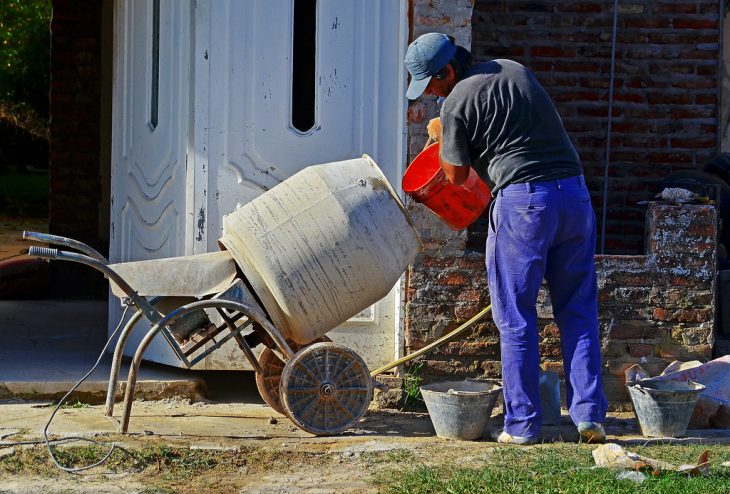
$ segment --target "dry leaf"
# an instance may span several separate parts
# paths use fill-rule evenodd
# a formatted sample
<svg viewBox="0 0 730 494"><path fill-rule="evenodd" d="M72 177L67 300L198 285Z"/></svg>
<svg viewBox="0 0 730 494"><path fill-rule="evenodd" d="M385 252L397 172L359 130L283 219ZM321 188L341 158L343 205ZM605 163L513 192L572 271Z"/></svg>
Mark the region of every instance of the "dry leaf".
<svg viewBox="0 0 730 494"><path fill-rule="evenodd" d="M704 451L698 459L697 463L692 465L688 464L684 465L676 466L670 463L642 456L626 450L617 444L613 443L607 443L597 447L592 453L595 462L598 467L613 469L633 470L637 471L647 469L651 471L652 475L656 476L660 475L662 471L673 471L695 476L706 476L709 472L709 451Z"/></svg>

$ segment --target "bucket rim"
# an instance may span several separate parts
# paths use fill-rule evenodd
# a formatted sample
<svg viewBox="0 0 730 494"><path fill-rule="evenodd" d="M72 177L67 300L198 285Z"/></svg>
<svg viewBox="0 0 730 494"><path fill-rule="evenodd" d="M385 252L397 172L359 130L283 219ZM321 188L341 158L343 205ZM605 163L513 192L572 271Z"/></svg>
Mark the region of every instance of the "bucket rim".
<svg viewBox="0 0 730 494"><path fill-rule="evenodd" d="M473 396L493 394L501 392L503 388L501 380L485 379L464 379L462 380L449 380L431 383L420 386L421 393L430 393L447 394L459 396ZM465 383L482 384L492 385L489 389L475 391L452 389L454 387L465 384Z"/></svg>
<svg viewBox="0 0 730 494"><path fill-rule="evenodd" d="M415 194L420 196L431 195L438 191L432 191L436 186L440 189L445 186L446 178L438 162L438 153L436 157L437 165L434 169L433 174L426 180L417 187L409 187L408 179L415 171L421 167L421 162L428 163L430 156L434 151L438 152L439 146L439 142L434 142L425 148L415 156L406 168L401 181L401 185L405 193L413 195Z"/></svg>
<svg viewBox="0 0 730 494"><path fill-rule="evenodd" d="M631 381L626 383L626 386L629 390L634 389L647 392L660 393L673 393L671 394L682 393L691 394L705 391L706 385L692 381L679 381L657 380L653 381L641 380L639 381ZM652 387L651 384L659 385L659 384L667 386L667 389L660 389L656 387ZM672 389L670 387L673 383L681 386L676 388Z"/></svg>

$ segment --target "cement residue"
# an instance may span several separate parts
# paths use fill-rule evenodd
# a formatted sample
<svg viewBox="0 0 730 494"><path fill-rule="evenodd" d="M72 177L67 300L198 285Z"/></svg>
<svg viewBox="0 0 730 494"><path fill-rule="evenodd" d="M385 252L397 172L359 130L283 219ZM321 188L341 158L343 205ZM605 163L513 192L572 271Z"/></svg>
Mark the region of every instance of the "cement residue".
<svg viewBox="0 0 730 494"><path fill-rule="evenodd" d="M41 480L11 479L3 482L0 488L0 494L32 494L45 493L49 494L60 493L76 493L80 494L84 493L95 494L136 494L144 492L148 492L144 484L133 482L119 484L115 484L103 481L92 481L86 480L82 483L72 482L68 480Z"/></svg>
<svg viewBox="0 0 730 494"><path fill-rule="evenodd" d="M357 478L363 474L363 469L342 468L338 471L329 470L325 479L321 477L321 472L299 472L282 475L272 474L256 479L251 479L251 482L244 485L240 492L250 494L292 494L296 493L319 494L339 493L362 494L378 493L378 488L368 483L365 479Z"/></svg>

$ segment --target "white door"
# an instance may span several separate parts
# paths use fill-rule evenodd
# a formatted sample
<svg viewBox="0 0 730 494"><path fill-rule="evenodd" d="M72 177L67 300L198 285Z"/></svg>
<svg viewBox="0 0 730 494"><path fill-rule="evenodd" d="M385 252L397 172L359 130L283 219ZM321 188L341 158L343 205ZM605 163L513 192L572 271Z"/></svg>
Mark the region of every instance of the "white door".
<svg viewBox="0 0 730 494"><path fill-rule="evenodd" d="M185 239L190 235L190 222L187 216L186 186L190 129L190 0L165 0L131 1L120 0L115 3L114 87L113 107L111 217L110 226L110 261L120 262L186 255ZM155 338L146 355L153 360L163 361L174 357L163 338ZM114 329L121 314L119 301L114 298L110 302L110 330ZM127 344L128 349L135 349L148 326L140 325Z"/></svg>
<svg viewBox="0 0 730 494"><path fill-rule="evenodd" d="M199 253L218 250L217 240L222 234L222 217L308 165L343 160L370 154L398 191L405 153L405 84L402 60L406 42L405 2L386 0L365 2L357 0L199 0L194 4L191 61L192 129L181 115L178 125L193 139L187 154L187 192L182 184L178 193L185 196L185 228L178 237L186 253ZM398 357L403 342L399 333L399 293L396 289L385 299L327 335L357 351L372 368ZM232 344L208 358L204 368L241 368L240 351ZM151 359L175 364L173 355L162 359L150 351ZM127 84L145 84L135 71Z"/></svg>

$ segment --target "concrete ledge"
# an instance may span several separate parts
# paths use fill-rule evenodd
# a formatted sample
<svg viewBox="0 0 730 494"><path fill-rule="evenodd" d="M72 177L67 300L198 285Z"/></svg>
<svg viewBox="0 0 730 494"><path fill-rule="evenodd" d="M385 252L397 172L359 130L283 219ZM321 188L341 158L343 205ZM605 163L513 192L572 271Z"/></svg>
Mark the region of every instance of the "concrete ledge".
<svg viewBox="0 0 730 494"><path fill-rule="evenodd" d="M0 399L45 400L58 400L70 390L95 364L107 338L107 303L103 301L68 301L62 300L12 301L2 300L0 304ZM154 399L176 398L200 400L207 394L206 385L199 372L142 362L135 389L135 398ZM90 404L104 404L111 365L111 354L106 354L96 369L69 399ZM117 399L121 401L129 366L123 363L119 376Z"/></svg>

